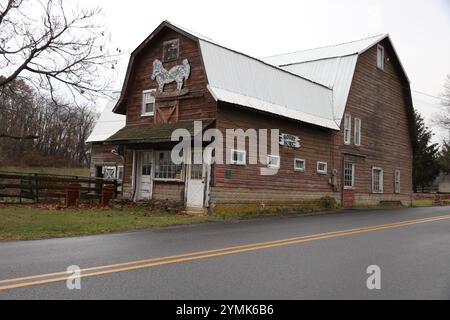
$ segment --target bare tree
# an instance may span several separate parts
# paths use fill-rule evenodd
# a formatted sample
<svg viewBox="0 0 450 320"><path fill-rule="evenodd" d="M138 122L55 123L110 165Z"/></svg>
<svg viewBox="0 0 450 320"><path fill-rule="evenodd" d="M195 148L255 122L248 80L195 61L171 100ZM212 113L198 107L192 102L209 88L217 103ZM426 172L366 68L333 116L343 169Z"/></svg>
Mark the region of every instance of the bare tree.
<svg viewBox="0 0 450 320"><path fill-rule="evenodd" d="M71 96L76 104L82 97L91 101L107 90L109 82L105 81L106 69L114 68L116 58L120 50L116 49L113 54L106 49L108 41L105 31L97 22L101 9L79 9L69 10L67 4L62 0L0 0L0 70L6 70L0 81L0 88L16 80L25 80L41 92L47 92L55 103L59 103L64 99L58 98L58 94L67 100L67 95Z"/></svg>
<svg viewBox="0 0 450 320"><path fill-rule="evenodd" d="M445 110L438 115L437 120L437 124L441 126L442 128L450 131L450 75L447 75L446 82L445 80L444 86L444 90L442 94L441 104L444 106Z"/></svg>
<svg viewBox="0 0 450 320"><path fill-rule="evenodd" d="M82 165L89 163L89 155L85 141L91 132L98 115L90 107L73 105L63 106L57 105L47 98L38 96L34 89L21 80L15 80L0 89L0 128L9 134L0 134L0 160L0 165L46 165L50 163L55 166ZM26 139L31 136L35 139Z"/></svg>

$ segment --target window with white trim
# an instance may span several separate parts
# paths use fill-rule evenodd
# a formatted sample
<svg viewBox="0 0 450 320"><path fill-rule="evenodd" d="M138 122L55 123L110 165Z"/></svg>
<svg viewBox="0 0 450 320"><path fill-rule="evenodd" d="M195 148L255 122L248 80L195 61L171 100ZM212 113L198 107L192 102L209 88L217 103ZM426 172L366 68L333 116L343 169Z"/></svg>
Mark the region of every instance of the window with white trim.
<svg viewBox="0 0 450 320"><path fill-rule="evenodd" d="M361 144L361 119L359 118L355 118L354 138L354 143L356 146L360 146Z"/></svg>
<svg viewBox="0 0 450 320"><path fill-rule="evenodd" d="M317 173L322 174L327 174L327 162L319 162L321 161L317 162Z"/></svg>
<svg viewBox="0 0 450 320"><path fill-rule="evenodd" d="M378 45L377 48L377 67L382 70L384 70L385 52L385 50L383 46L382 45Z"/></svg>
<svg viewBox="0 0 450 320"><path fill-rule="evenodd" d="M305 172L306 168L306 161L303 159L296 158L295 160L294 158L294 170L296 171Z"/></svg>
<svg viewBox="0 0 450 320"><path fill-rule="evenodd" d="M272 155L268 155L267 158L267 164L268 168L280 169L280 157L278 156Z"/></svg>
<svg viewBox="0 0 450 320"><path fill-rule="evenodd" d="M231 150L231 164L238 165L246 165L246 151L240 150Z"/></svg>
<svg viewBox="0 0 450 320"><path fill-rule="evenodd" d="M171 157L171 151L156 151L155 168L155 180L162 180L166 181L168 180L179 181L183 181L183 176L184 166L181 164L176 164L172 162Z"/></svg>
<svg viewBox="0 0 450 320"><path fill-rule="evenodd" d="M141 115L144 116L153 116L154 114L155 101L155 97L151 94L156 90L152 89L154 90L149 90L143 91L142 102L142 110Z"/></svg>
<svg viewBox="0 0 450 320"><path fill-rule="evenodd" d="M400 170L395 170L395 174L394 180L395 186L395 192L396 194L400 194L401 192L401 174Z"/></svg>
<svg viewBox="0 0 450 320"><path fill-rule="evenodd" d="M373 167L372 170L372 192L375 193L383 193L383 169L378 167Z"/></svg>
<svg viewBox="0 0 450 320"><path fill-rule="evenodd" d="M350 114L345 114L344 119L344 142L347 146L348 145L351 143L351 133L352 123L351 119L352 119Z"/></svg>
<svg viewBox="0 0 450 320"><path fill-rule="evenodd" d="M345 162L347 163L344 164L344 188L350 189L354 187L354 182L355 168L354 164Z"/></svg>

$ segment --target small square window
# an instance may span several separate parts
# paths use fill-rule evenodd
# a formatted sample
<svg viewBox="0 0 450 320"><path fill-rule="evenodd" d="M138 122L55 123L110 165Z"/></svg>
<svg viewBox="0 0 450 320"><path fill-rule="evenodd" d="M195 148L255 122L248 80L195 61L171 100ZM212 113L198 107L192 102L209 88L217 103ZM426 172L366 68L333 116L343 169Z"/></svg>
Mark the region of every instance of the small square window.
<svg viewBox="0 0 450 320"><path fill-rule="evenodd" d="M306 168L306 161L303 159L296 159L298 158L294 159L294 170L296 171L305 172Z"/></svg>
<svg viewBox="0 0 450 320"><path fill-rule="evenodd" d="M269 155L267 157L267 164L268 168L272 168L279 169L280 167L280 158L279 156Z"/></svg>
<svg viewBox="0 0 450 320"><path fill-rule="evenodd" d="M327 174L327 163L325 162L317 162L317 173L322 174Z"/></svg>
<svg viewBox="0 0 450 320"><path fill-rule="evenodd" d="M238 150L231 150L231 164L238 165L246 165L246 151Z"/></svg>
<svg viewBox="0 0 450 320"><path fill-rule="evenodd" d="M147 90L143 92L142 112L141 115L144 116L153 116L154 114L155 101L155 97L151 94L156 90Z"/></svg>
<svg viewBox="0 0 450 320"><path fill-rule="evenodd" d="M384 70L385 53L384 48L383 46L379 45L377 47L377 67L382 70Z"/></svg>

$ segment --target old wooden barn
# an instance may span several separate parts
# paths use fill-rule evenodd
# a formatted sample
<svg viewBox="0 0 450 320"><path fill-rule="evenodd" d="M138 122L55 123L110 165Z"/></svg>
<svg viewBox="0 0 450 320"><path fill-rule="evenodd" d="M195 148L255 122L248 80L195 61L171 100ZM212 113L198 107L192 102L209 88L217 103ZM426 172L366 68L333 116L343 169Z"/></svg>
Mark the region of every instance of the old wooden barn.
<svg viewBox="0 0 450 320"><path fill-rule="evenodd" d="M116 132L95 142L92 154L97 167L108 166L108 160L103 161L101 153L110 155L112 149L117 150L123 160L124 197L134 200L158 199L182 202L190 211L199 212L232 206L259 206L300 204L306 200L331 197L344 206L363 205L375 205L383 201L395 201L410 205L412 190L412 161L413 111L409 81L389 36L382 35L343 44L258 59L223 46L207 38L165 21L132 53L120 96L112 111L126 117L126 125ZM267 145L269 153L266 164L250 164L255 151L247 145L242 148L223 146L225 163L203 164L173 163L170 150L178 143L170 139L175 128L193 132L195 128L194 120L202 123L201 130L218 129L225 137L227 129L279 129L279 153L271 155L271 144ZM277 174L263 176L260 169L265 167L276 168Z"/></svg>

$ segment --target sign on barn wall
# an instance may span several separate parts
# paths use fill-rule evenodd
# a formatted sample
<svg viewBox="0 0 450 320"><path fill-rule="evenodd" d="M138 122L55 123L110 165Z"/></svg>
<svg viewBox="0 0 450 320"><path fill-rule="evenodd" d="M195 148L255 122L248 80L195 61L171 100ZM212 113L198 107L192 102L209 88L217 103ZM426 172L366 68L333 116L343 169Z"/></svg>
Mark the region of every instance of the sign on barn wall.
<svg viewBox="0 0 450 320"><path fill-rule="evenodd" d="M152 80L156 80L158 84L158 92L160 93L164 92L164 86L173 82L176 82L177 86L177 91L181 91L184 85L184 81L189 79L191 68L188 60L186 59L183 60L181 65L177 65L168 70L165 69L161 60L157 59L153 63L153 71L151 77Z"/></svg>
<svg viewBox="0 0 450 320"><path fill-rule="evenodd" d="M301 146L301 139L297 136L289 134L280 134L279 139L279 144L288 148L295 149L299 149Z"/></svg>

